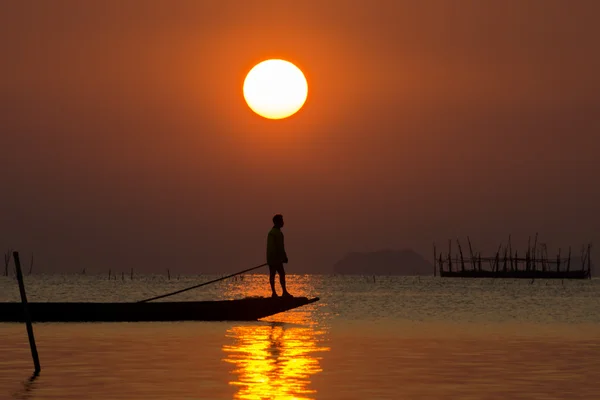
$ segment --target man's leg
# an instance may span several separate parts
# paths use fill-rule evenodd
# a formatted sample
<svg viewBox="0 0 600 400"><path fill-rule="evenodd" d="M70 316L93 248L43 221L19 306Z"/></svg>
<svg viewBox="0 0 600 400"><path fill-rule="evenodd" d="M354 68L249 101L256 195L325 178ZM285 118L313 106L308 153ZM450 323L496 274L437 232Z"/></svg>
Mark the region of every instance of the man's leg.
<svg viewBox="0 0 600 400"><path fill-rule="evenodd" d="M283 265L281 265L278 272L279 272L280 282L281 286L283 290L283 296L290 296L290 294L287 290L286 288L285 271L283 267Z"/></svg>
<svg viewBox="0 0 600 400"><path fill-rule="evenodd" d="M269 271L270 273L269 280L272 291L272 297L277 297L277 294L275 288L275 276L276 272L277 272L275 267L271 265L269 265Z"/></svg>

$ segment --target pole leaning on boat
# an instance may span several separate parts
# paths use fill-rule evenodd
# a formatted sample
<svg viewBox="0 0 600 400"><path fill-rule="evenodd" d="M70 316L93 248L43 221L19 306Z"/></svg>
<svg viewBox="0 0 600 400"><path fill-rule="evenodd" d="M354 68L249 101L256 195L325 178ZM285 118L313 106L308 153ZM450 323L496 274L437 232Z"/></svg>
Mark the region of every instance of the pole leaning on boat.
<svg viewBox="0 0 600 400"><path fill-rule="evenodd" d="M210 281L199 284L186 288L173 292L157 296L139 301L137 303L143 303L163 298L167 297L187 291L207 285L213 283L226 279L263 267L267 265L266 263L260 265L240 271L236 273L232 274Z"/></svg>
<svg viewBox="0 0 600 400"><path fill-rule="evenodd" d="M20 293L21 298L24 310L24 314L28 336L33 360L35 369L34 376L36 376L40 373L41 369L36 345L34 335L31 318L29 312L28 304L25 289L22 271L21 268L19 254L17 251L13 251L13 255L17 277Z"/></svg>

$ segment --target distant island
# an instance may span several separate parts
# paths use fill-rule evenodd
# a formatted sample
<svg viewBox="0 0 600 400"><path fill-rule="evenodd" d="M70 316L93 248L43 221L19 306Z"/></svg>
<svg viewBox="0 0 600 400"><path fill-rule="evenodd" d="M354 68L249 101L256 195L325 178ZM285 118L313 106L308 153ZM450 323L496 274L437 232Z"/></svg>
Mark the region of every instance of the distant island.
<svg viewBox="0 0 600 400"><path fill-rule="evenodd" d="M334 264L334 274L340 274L369 275L410 275L414 276L423 275L433 275L433 264L411 249L403 250L383 250L371 252L352 252L347 254L340 260Z"/></svg>

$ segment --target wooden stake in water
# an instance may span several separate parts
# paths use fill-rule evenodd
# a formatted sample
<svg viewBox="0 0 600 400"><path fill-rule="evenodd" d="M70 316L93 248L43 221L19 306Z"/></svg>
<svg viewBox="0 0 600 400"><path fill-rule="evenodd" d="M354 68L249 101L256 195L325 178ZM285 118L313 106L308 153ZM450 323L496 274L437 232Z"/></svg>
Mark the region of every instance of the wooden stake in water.
<svg viewBox="0 0 600 400"><path fill-rule="evenodd" d="M32 324L29 312L27 300L19 256L19 254L16 250L13 254L21 298L24 308L24 314L28 336L33 360L35 369L34 375L38 375L41 370L40 364L33 331Z"/></svg>
<svg viewBox="0 0 600 400"><path fill-rule="evenodd" d="M433 260L433 267L434 277L436 277L436 271L437 255L435 243L433 245L433 255L434 253Z"/></svg>

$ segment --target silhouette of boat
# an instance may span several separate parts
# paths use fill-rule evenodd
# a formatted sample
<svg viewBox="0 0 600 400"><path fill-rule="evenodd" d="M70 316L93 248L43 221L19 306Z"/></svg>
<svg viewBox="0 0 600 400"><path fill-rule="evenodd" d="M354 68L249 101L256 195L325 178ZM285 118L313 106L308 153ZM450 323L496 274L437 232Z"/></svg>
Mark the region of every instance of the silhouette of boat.
<svg viewBox="0 0 600 400"><path fill-rule="evenodd" d="M159 302L103 303L81 302L39 302L27 303L32 322L131 322L154 321L253 321L309 304L316 302L320 298L294 297L280 297L274 298L252 297L242 299L214 301ZM23 303L18 302L0 303L0 322L25 322Z"/></svg>

